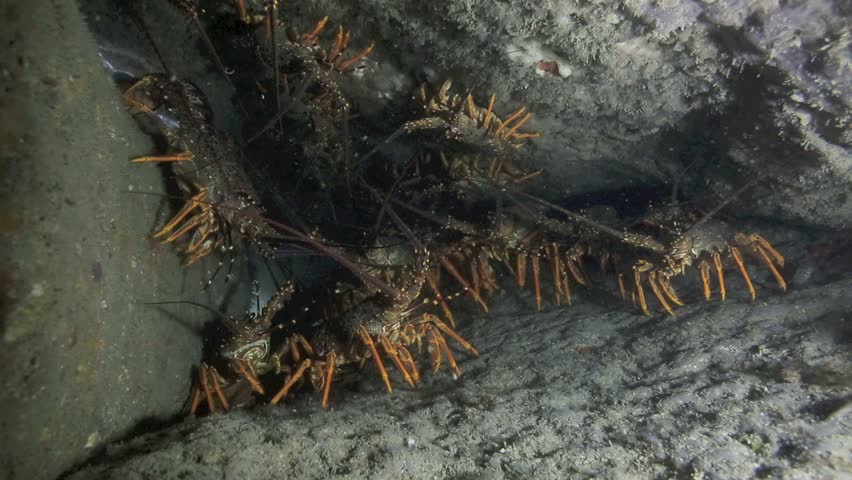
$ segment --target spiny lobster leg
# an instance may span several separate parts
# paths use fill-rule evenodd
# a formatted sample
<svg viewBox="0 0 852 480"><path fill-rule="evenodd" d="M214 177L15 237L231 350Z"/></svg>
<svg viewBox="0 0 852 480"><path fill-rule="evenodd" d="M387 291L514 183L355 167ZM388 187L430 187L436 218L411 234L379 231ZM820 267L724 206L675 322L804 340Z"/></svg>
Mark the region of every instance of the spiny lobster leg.
<svg viewBox="0 0 852 480"><path fill-rule="evenodd" d="M484 129L488 129L490 125L492 118L494 117L493 112L493 108L496 98L496 94L492 93L492 95L490 98L489 104L486 111L484 115L483 124Z"/></svg>
<svg viewBox="0 0 852 480"><path fill-rule="evenodd" d="M206 242L209 236L218 230L215 225L212 210L205 209L203 213L198 215L202 220L201 225L197 231L193 234L192 239L186 249L186 253L194 254L202 256L206 255L212 248L206 248L207 243Z"/></svg>
<svg viewBox="0 0 852 480"><path fill-rule="evenodd" d="M207 195L207 189L204 188L195 195L189 199L181 210L158 232L154 234L154 238L158 238L167 234L177 226L192 211L197 208L201 208L201 203L198 203L205 199Z"/></svg>
<svg viewBox="0 0 852 480"><path fill-rule="evenodd" d="M561 298L564 294L561 281L562 275L560 267L561 261L559 257L558 246L555 242L551 245L552 251L550 254L552 259L554 289L554 297L556 305L561 305Z"/></svg>
<svg viewBox="0 0 852 480"><path fill-rule="evenodd" d="M626 291L624 281L623 274L619 273L617 275L617 279L620 293L623 301L626 301Z"/></svg>
<svg viewBox="0 0 852 480"><path fill-rule="evenodd" d="M407 348L403 345L398 345L397 348L400 359L410 367L410 372L412 376L415 383L419 383L420 379L420 375L413 357Z"/></svg>
<svg viewBox="0 0 852 480"><path fill-rule="evenodd" d="M292 376L289 376L281 390L276 394L270 402L271 405L276 405L283 399L284 399L290 390L305 373L305 372L311 365L311 360L308 359L303 360L298 369Z"/></svg>
<svg viewBox="0 0 852 480"><path fill-rule="evenodd" d="M183 267L187 267L195 263L206 256L215 249L219 247L223 242L222 238L214 242L208 242L204 244L204 247L194 252L187 249L187 253L190 254L182 264Z"/></svg>
<svg viewBox="0 0 852 480"><path fill-rule="evenodd" d="M576 259L570 255L566 255L565 260L567 266L570 272L576 281L580 284L586 286L587 284L586 280L578 263Z"/></svg>
<svg viewBox="0 0 852 480"><path fill-rule="evenodd" d="M239 16L242 21L248 23L249 16L245 4L245 0L234 0L235 5Z"/></svg>
<svg viewBox="0 0 852 480"><path fill-rule="evenodd" d="M519 252L517 256L517 283L520 288L524 288L525 285L526 273L527 256L522 252Z"/></svg>
<svg viewBox="0 0 852 480"><path fill-rule="evenodd" d="M503 137L507 139L513 136L518 129L532 117L532 113L528 113L506 132Z"/></svg>
<svg viewBox="0 0 852 480"><path fill-rule="evenodd" d="M714 252L712 256L713 256L714 265L717 273L717 276L720 289L720 294L722 301L726 301L726 289L723 270L720 253Z"/></svg>
<svg viewBox="0 0 852 480"><path fill-rule="evenodd" d="M297 341L295 336L291 336L288 341L290 345L290 350L291 356L294 362L299 364L301 361L301 355L298 348Z"/></svg>
<svg viewBox="0 0 852 480"><path fill-rule="evenodd" d="M775 260L778 265L782 267L784 266L785 260L783 256L763 237L757 234L750 234L749 239L753 242L755 242L764 249L770 253Z"/></svg>
<svg viewBox="0 0 852 480"><path fill-rule="evenodd" d="M429 326L426 329L429 339L430 348L428 348L430 354L432 358L433 373L437 373L439 371L442 361L442 352L438 338L438 333L433 327Z"/></svg>
<svg viewBox="0 0 852 480"><path fill-rule="evenodd" d="M674 303L679 306L686 306L680 299L673 287L669 279L663 274L659 274L657 277L658 282L663 291L670 300Z"/></svg>
<svg viewBox="0 0 852 480"><path fill-rule="evenodd" d="M474 292L481 297L480 280L478 267L475 257L471 262L470 266L471 274L471 281Z"/></svg>
<svg viewBox="0 0 852 480"><path fill-rule="evenodd" d="M189 161L193 160L194 156L190 151L167 155L143 156L137 157L131 160L130 163L153 163L168 162Z"/></svg>
<svg viewBox="0 0 852 480"><path fill-rule="evenodd" d="M440 260L442 264L453 277L464 287L479 304L483 307L484 311L488 312L488 307L486 303L482 298L461 275L449 259L443 256Z"/></svg>
<svg viewBox="0 0 852 480"><path fill-rule="evenodd" d="M737 247L730 247L730 251L736 262L740 270L749 290L753 302L756 298L756 293L753 285L744 263L743 262L741 254Z"/></svg>
<svg viewBox="0 0 852 480"><path fill-rule="evenodd" d="M438 282L434 274L427 272L426 277L427 282L434 293L440 305L442 310L451 324L455 327L455 321L451 310L448 303L444 297L441 293L438 286Z"/></svg>
<svg viewBox="0 0 852 480"><path fill-rule="evenodd" d="M208 367L208 373L212 381L213 389L220 401L224 410L227 411L231 408L221 387L219 380L219 375L215 368L211 366L212 367Z"/></svg>
<svg viewBox="0 0 852 480"><path fill-rule="evenodd" d="M536 254L532 256L532 265L534 285L535 295L537 307L537 311L541 311L542 307L541 287L540 282L540 257Z"/></svg>
<svg viewBox="0 0 852 480"><path fill-rule="evenodd" d="M328 20L328 16L326 16L317 23L313 31L309 34L303 34L303 40L308 44L312 44L316 42L318 36L324 29L327 24Z"/></svg>
<svg viewBox="0 0 852 480"><path fill-rule="evenodd" d="M664 308L669 314L669 315L674 316L675 314L663 295L657 283L657 271L652 271L648 273L648 282L654 294L658 299L661 304Z"/></svg>
<svg viewBox="0 0 852 480"><path fill-rule="evenodd" d="M424 314L425 319L443 331L463 346L463 347L474 355L478 357L479 353L471 344L452 329L436 316L431 314Z"/></svg>
<svg viewBox="0 0 852 480"><path fill-rule="evenodd" d="M339 71L344 72L348 70L352 66L372 52L376 44L372 43L366 48L348 60L339 65L338 68Z"/></svg>
<svg viewBox="0 0 852 480"><path fill-rule="evenodd" d="M180 228L175 231L164 240L163 239L162 243L170 243L176 240L194 228L201 224L203 224L207 217L202 213L191 217L189 221L183 224Z"/></svg>
<svg viewBox="0 0 852 480"><path fill-rule="evenodd" d="M326 369L326 376L322 401L322 408L327 409L329 404L329 399L335 366L336 357L336 353L333 351L328 354Z"/></svg>
<svg viewBox="0 0 852 480"><path fill-rule="evenodd" d="M388 393L392 393L393 389L388 374L380 357L377 349L372 339L370 334L365 327L362 326L358 331L362 340L369 349L379 370L384 383L385 383Z"/></svg>
<svg viewBox="0 0 852 480"><path fill-rule="evenodd" d="M636 291L638 295L638 299L642 310L645 315L650 317L650 312L648 308L647 304L645 300L644 290L642 286L641 273L638 269L634 269L634 279L635 283Z"/></svg>
<svg viewBox="0 0 852 480"><path fill-rule="evenodd" d="M701 260L699 264L699 272L702 283L704 296L706 301L710 300L712 294L709 279L710 281L710 266L706 260Z"/></svg>
<svg viewBox="0 0 852 480"><path fill-rule="evenodd" d="M440 332L433 328L433 335L435 336L436 342L440 348L446 356L456 378L461 377L461 371L446 341L440 333Z"/></svg>
<svg viewBox="0 0 852 480"><path fill-rule="evenodd" d="M297 334L296 336L299 342L300 343L307 354L307 355L312 356L314 355L314 350L311 345L309 341L301 334Z"/></svg>
<svg viewBox="0 0 852 480"><path fill-rule="evenodd" d="M203 362L199 370L200 382L205 394L208 409L211 414L216 412L216 405L213 396L213 391L211 388L210 383L208 377L208 367Z"/></svg>
<svg viewBox="0 0 852 480"><path fill-rule="evenodd" d="M774 265L772 260L763 246L757 243L754 247L772 273L780 287L785 291L787 290L787 286L786 282L783 277ZM780 265L783 266L783 257Z"/></svg>
<svg viewBox="0 0 852 480"><path fill-rule="evenodd" d="M200 403L202 396L201 388L197 384L193 388L192 400L190 408L190 416L194 416Z"/></svg>
<svg viewBox="0 0 852 480"><path fill-rule="evenodd" d="M239 359L234 359L234 363L236 364L237 370L250 384L253 390L257 393L262 395L266 393L265 392L259 380L256 376L251 370L249 366L243 360Z"/></svg>
<svg viewBox="0 0 852 480"><path fill-rule="evenodd" d="M503 129L508 127L509 124L522 114L523 114L527 107L523 106L509 116L506 120L502 122L495 132L495 136L502 137L501 133Z"/></svg>
<svg viewBox="0 0 852 480"><path fill-rule="evenodd" d="M570 282L567 273L563 268L561 272L562 277L561 284L566 300L567 304L572 306L572 294L570 286Z"/></svg>
<svg viewBox="0 0 852 480"><path fill-rule="evenodd" d="M398 354L397 350L388 338L381 334L378 338L385 351L392 360L403 375L406 381L414 388L415 384L412 377L404 365Z"/></svg>

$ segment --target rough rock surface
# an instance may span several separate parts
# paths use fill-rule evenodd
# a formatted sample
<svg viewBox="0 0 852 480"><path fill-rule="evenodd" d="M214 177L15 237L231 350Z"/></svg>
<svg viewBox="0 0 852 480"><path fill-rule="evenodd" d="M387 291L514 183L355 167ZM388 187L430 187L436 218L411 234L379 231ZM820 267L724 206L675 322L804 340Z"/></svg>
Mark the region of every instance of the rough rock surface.
<svg viewBox="0 0 852 480"><path fill-rule="evenodd" d="M202 345L200 330L211 313L189 305L144 306L144 302L190 300L224 309L226 296L243 288L237 281L200 291L213 263L184 270L171 248L145 238L170 215L161 172L154 166L130 165L129 158L154 152L154 146L128 113L117 89L100 63L95 44L72 0L51 2L11 2L0 7L0 87L3 91L0 109L0 243L0 405L0 435L4 442L0 458L0 478L40 479L53 478L109 441L124 436L141 425L165 421L179 411L189 388L191 367L200 360Z"/></svg>
<svg viewBox="0 0 852 480"><path fill-rule="evenodd" d="M605 2L538 0L425 2L418 0L370 0L358 2L324 0L284 4L282 16L303 28L325 15L352 28L358 46L375 39L379 45L364 79L368 86L359 106L388 134L398 126L398 118L387 117L387 105L404 105L420 82L438 83L453 76L461 93L471 88L482 103L495 91L498 111L504 114L525 103L536 115L527 128L544 134L526 152L529 163L548 171L549 197L673 181L689 166L689 175L682 183L688 197L711 195L710 204L742 185L742 179L765 173L767 177L744 198L749 213L796 222L846 228L852 227L852 146L850 98L852 63L849 6L832 0L710 2L688 0Z"/></svg>
<svg viewBox="0 0 852 480"><path fill-rule="evenodd" d="M494 313L479 317L461 331L480 349L482 357L462 361L463 376L456 382L445 373L433 375L415 392L401 387L388 397L374 372L366 372L357 390L338 389L330 412L322 411L316 398L305 396L284 408L269 407L186 421L168 430L110 447L98 464L91 465L68 477L76 480L95 479L414 478L709 478L841 478L852 473L852 372L849 279L780 296L765 296L753 305L742 299L740 285L728 303L699 304L681 310L677 317L647 318L597 305L589 291L572 306L534 315L517 312L529 309L528 296L522 305L509 294L499 297Z"/></svg>

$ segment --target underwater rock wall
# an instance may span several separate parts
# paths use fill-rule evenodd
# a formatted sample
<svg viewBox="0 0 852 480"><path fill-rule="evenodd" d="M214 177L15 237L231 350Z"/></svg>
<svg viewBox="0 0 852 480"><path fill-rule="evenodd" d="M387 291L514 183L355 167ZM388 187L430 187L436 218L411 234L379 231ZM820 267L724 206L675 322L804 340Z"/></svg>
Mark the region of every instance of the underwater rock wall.
<svg viewBox="0 0 852 480"><path fill-rule="evenodd" d="M532 315L518 314L531 309L532 298L505 294L495 298L492 311L469 324L460 332L480 347L482 358L461 360L463 375L457 382L445 375L431 376L414 391L404 387L387 396L376 374L326 412L320 410L318 398L307 396L286 406L279 405L194 420L108 448L107 455L69 477L75 480L145 478L177 479L236 478L526 479L603 478L624 479L647 478L844 478L852 471L852 410L850 406L849 299L845 292L852 286L849 281L804 289L751 304L736 298L688 307L676 317L645 319L624 311L611 311L594 303L594 292L584 291L575 306Z"/></svg>
<svg viewBox="0 0 852 480"><path fill-rule="evenodd" d="M374 39L379 43L365 79L376 86L360 104L405 103L420 82L437 83L449 75L484 98L496 91L500 113L526 105L536 114L527 128L544 133L525 153L531 164L548 170L550 196L674 181L689 167L682 189L690 199L702 195L710 207L740 186L744 178L767 176L743 196L751 209L741 212L808 224L848 228L852 223L852 164L850 124L850 10L844 3L827 0L787 2L705 2L688 0L607 2L543 1L538 0L427 2L416 0L370 0L359 2L325 0L284 4L281 15L308 23L325 15L352 28L363 42Z"/></svg>
<svg viewBox="0 0 852 480"><path fill-rule="evenodd" d="M181 409L189 391L191 369L201 358L201 328L212 314L191 305L145 305L152 301L189 300L221 308L245 286L235 281L200 292L211 264L184 270L169 248L146 238L170 211L161 173L156 167L130 165L131 157L152 152L153 144L133 120L97 54L97 47L73 1L6 2L0 9L0 84L3 90L0 111L1 166L0 183L0 332L3 341L0 350L0 437L4 438L0 461L0 478L50 479L97 451L108 441L122 437L137 428L167 420Z"/></svg>

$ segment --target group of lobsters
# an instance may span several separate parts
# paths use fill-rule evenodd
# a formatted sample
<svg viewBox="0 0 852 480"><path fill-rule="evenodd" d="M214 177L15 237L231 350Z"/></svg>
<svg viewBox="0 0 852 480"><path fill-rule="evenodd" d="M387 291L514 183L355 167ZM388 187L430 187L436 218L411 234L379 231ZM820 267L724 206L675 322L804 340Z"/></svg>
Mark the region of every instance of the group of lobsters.
<svg viewBox="0 0 852 480"><path fill-rule="evenodd" d="M494 95L480 100L471 92L454 94L450 79L432 89L425 83L414 95L416 110L390 137L367 152L353 141L359 115L344 86L366 65L372 44L350 55L351 32L341 26L326 39L327 18L303 34L281 21L277 0L258 3L235 0L235 20L248 25L266 76L254 82L265 95L257 112L265 121L244 144L214 126L208 100L196 85L165 74L147 74L123 90L123 98L140 123L164 139L168 150L131 160L136 163L165 163L181 195L175 214L152 236L177 245L187 264L238 255L252 249L273 260L282 245L296 245L332 260L337 267L326 288L301 288L295 278L282 285L257 313L222 321L228 333L214 340L218 347L197 368L188 406L191 414L226 410L250 401L278 404L297 388L321 392L323 408L330 404L333 384L352 371L376 369L389 393L393 387L387 361L412 388L420 382L424 350L433 373L446 366L455 377L461 374L454 349L478 357L478 350L458 333L450 301L465 295L487 312L489 295L500 288L503 276L509 274L520 289L530 284L538 310L548 295L556 305L572 303L572 289L598 281L649 316L654 302L671 315L684 304L673 283L694 269L704 298L727 298L725 267L737 268L752 299L757 295L746 261L762 262L784 291L783 256L761 235L739 231L706 212L668 203L627 222L610 211L606 220L590 218L591 211L573 211L524 192L523 187L543 173L523 166L516 153L539 134L522 130L532 115L523 107L501 116ZM289 184L280 179L262 195L247 168L259 143L275 151L288 151L295 160L281 160L271 168L288 171ZM288 191L291 211L321 209L311 218L334 217L332 225L299 221L267 209L265 200ZM404 159L381 153L385 146L403 137L416 140L416 154ZM194 20L209 46L199 10L189 1L174 2ZM292 192L311 184L313 194L296 195ZM217 64L224 63L211 48Z"/></svg>

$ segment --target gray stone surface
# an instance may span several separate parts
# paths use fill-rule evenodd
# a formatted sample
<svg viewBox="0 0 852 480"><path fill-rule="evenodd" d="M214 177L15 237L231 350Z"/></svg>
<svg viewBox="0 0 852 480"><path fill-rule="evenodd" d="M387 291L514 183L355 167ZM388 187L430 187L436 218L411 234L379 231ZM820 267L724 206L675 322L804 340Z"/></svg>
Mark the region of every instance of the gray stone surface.
<svg viewBox="0 0 852 480"><path fill-rule="evenodd" d="M4 2L0 8L0 86L3 92L0 108L0 243L0 366L0 437L0 479L52 479L111 440L122 437L143 423L150 425L170 418L181 408L189 389L191 367L201 356L200 328L212 315L191 305L150 306L142 303L166 300L192 300L212 306L223 306L226 291L242 288L236 281L224 286L219 282L202 294L202 280L208 278L211 263L184 270L172 249L145 238L172 213L164 194L163 176L156 167L129 165L129 158L154 152L154 147L128 114L117 89L101 65L94 43L73 1Z"/></svg>
<svg viewBox="0 0 852 480"><path fill-rule="evenodd" d="M549 182L539 187L551 197L613 188L671 182L690 164L690 173L683 186L688 198L708 196L711 205L757 174L767 177L742 199L741 211L788 221L846 228L852 227L852 134L850 128L850 10L846 3L829 0L715 2L694 0L603 2L516 0L497 2L486 0L427 2L416 0L368 0L359 2L321 1L285 3L283 17L303 27L325 15L354 29L355 47L375 38L379 45L364 76L365 88L360 108L376 114L375 123L385 126L378 139L396 129L400 118L387 115L387 105L404 105L420 82L440 83L446 76L455 78L460 92L470 87L484 104L492 91L498 95L497 112L504 115L525 103L536 115L528 127L543 134L525 153L530 164L547 169ZM557 63L560 75L548 74L538 67L540 61Z"/></svg>
<svg viewBox="0 0 852 480"><path fill-rule="evenodd" d="M743 300L743 286L737 285L727 303L700 304L680 310L678 316L649 319L595 303L595 292L582 292L575 305L530 316L530 296L502 295L494 300L492 314L480 316L461 330L481 351L481 359L463 359L461 380L453 381L446 372L430 376L415 392L401 387L388 397L371 365L362 373L358 390L338 388L331 412L323 412L316 397L303 397L284 407L268 407L187 421L172 428L108 448L106 457L74 474L71 479L139 479L370 478L377 479L622 478L790 478L831 479L852 476L852 378L849 279L830 285L798 290L783 296L766 295L753 305Z"/></svg>

